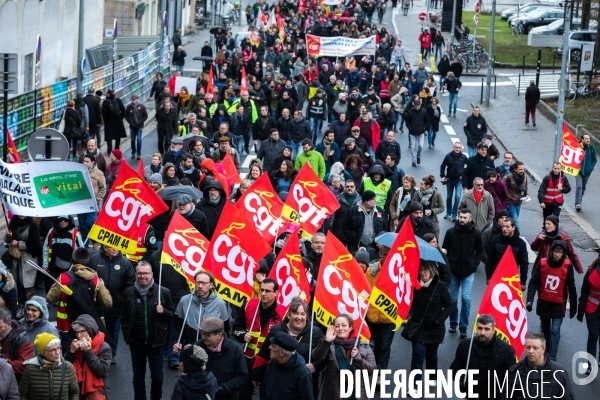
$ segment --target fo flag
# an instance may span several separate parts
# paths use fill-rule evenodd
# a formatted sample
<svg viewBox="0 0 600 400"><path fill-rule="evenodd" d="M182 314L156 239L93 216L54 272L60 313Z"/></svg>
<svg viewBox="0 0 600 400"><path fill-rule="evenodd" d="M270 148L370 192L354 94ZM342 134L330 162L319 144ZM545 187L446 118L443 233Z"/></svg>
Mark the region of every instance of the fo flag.
<svg viewBox="0 0 600 400"><path fill-rule="evenodd" d="M279 295L277 301L281 305L288 307L294 297L300 297L307 305L310 301L310 285L304 267L300 253L298 236L296 234L292 234L282 249L270 272L269 277L277 281L279 288Z"/></svg>
<svg viewBox="0 0 600 400"><path fill-rule="evenodd" d="M311 236L314 235L321 226L325 219L329 218L339 207L339 203L334 195L318 177L307 162L305 163L300 170L293 183L287 196L282 215L286 219L299 223L301 229Z"/></svg>
<svg viewBox="0 0 600 400"><path fill-rule="evenodd" d="M223 169L223 175L229 180L229 184L233 185L237 184L241 182L241 178L238 173L231 155L231 151L228 151L225 156L221 162L221 166Z"/></svg>
<svg viewBox="0 0 600 400"><path fill-rule="evenodd" d="M511 247L508 246L486 289L478 311L478 316L484 314L490 314L495 318L496 322L495 332L499 339L503 340L514 348L518 360L524 352L527 332L527 313L524 303L519 272L514 257Z"/></svg>
<svg viewBox="0 0 600 400"><path fill-rule="evenodd" d="M122 252L132 254L136 252L138 231L142 224L169 210L164 202L144 180L126 163L122 163L118 176L89 234L90 239L118 249Z"/></svg>
<svg viewBox="0 0 600 400"><path fill-rule="evenodd" d="M371 287L364 273L357 262L340 241L334 235L328 232L319 271L313 306L315 317L320 323L327 327L333 325L336 316L340 314L347 314L353 318L356 332L362 327L360 334L362 339L368 341L371 335L366 324L362 324L368 307L368 299L371 293Z"/></svg>
<svg viewBox="0 0 600 400"><path fill-rule="evenodd" d="M257 234L253 224L238 211L230 202L226 201L223 211L215 230L204 267L214 275L216 288L220 296L225 300L239 307L252 296L254 274L258 269L257 261L262 259L271 249L268 243Z"/></svg>
<svg viewBox="0 0 600 400"><path fill-rule="evenodd" d="M574 176L578 176L585 154L582 145L578 142L575 136L570 130L565 121L563 128L563 136L559 161L563 172Z"/></svg>
<svg viewBox="0 0 600 400"><path fill-rule="evenodd" d="M420 253L410 220L407 218L396 238L372 290L370 304L383 313L396 325L396 330L400 327L409 312L413 297L413 286L420 290L419 275Z"/></svg>
<svg viewBox="0 0 600 400"><path fill-rule="evenodd" d="M170 265L177 272L185 278L191 291L193 291L195 287L194 275L201 270L208 250L209 241L182 216L179 212L175 212L168 227L163 244L161 256L161 262L165 265Z"/></svg>
<svg viewBox="0 0 600 400"><path fill-rule="evenodd" d="M268 174L263 174L255 181L237 201L235 206L248 220L253 221L256 229L269 244L272 244L283 230L284 221L280 218L283 207L283 203L275 192L270 181Z"/></svg>

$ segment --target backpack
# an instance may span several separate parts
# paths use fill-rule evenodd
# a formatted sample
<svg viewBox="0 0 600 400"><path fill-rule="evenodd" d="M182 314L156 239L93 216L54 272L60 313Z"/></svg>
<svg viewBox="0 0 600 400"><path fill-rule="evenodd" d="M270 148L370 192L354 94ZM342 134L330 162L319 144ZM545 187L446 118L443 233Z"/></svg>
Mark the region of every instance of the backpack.
<svg viewBox="0 0 600 400"><path fill-rule="evenodd" d="M69 320L73 322L82 314L88 314L95 318L97 313L95 304L96 296L96 289L92 281L87 281L76 275L74 271L68 271L67 274L70 279L68 286L74 294L69 295L66 307L66 310Z"/></svg>
<svg viewBox="0 0 600 400"><path fill-rule="evenodd" d="M107 101L109 105L110 112L110 116L113 118L121 118L121 111L116 99L112 100L113 99L107 99Z"/></svg>

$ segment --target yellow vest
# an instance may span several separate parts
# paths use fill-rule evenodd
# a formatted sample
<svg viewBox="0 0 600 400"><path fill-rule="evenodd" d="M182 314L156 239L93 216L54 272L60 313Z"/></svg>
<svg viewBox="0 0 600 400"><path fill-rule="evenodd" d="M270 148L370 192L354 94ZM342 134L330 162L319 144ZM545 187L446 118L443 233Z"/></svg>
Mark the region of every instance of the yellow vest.
<svg viewBox="0 0 600 400"><path fill-rule="evenodd" d="M387 195L391 186L391 181L385 178L379 185L375 186L372 181L370 177L368 177L363 180L363 187L365 191L370 190L374 192L376 196L376 205L381 208L384 209L385 204L387 199Z"/></svg>

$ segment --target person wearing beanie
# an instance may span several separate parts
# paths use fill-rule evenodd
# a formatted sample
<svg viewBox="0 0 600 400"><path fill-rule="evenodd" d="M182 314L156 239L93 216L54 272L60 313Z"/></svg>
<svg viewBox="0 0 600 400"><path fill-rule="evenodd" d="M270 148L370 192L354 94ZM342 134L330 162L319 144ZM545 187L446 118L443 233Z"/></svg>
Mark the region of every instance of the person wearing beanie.
<svg viewBox="0 0 600 400"><path fill-rule="evenodd" d="M58 337L60 332L48 321L49 315L46 299L39 296L34 296L25 303L25 316L19 321L22 325L27 339L33 342L37 335L41 333L48 333Z"/></svg>
<svg viewBox="0 0 600 400"><path fill-rule="evenodd" d="M363 271L364 272L366 272L366 270L369 266L370 260L370 256L366 249L364 247L360 247L356 253L355 253L354 257Z"/></svg>
<svg viewBox="0 0 600 400"><path fill-rule="evenodd" d="M72 270L61 273L57 279L63 286L75 288L83 283L94 287L94 291L85 291L89 298L74 300L74 296L67 295L58 283L54 283L46 295L46 302L49 304L58 304L56 319L56 326L59 332L64 355L68 350L71 343L75 338L71 328L71 324L79 315L84 314L95 315L99 321L99 317L96 306L107 310L113 306L113 298L105 284L108 280L104 281L100 279L92 266L92 259L88 250L84 247L80 247L74 251L72 256L73 262ZM76 315L69 316L69 312Z"/></svg>
<svg viewBox="0 0 600 400"><path fill-rule="evenodd" d="M179 367L181 376L178 379L174 387L171 400L186 400L199 398L205 398L215 399L218 384L215 375L211 372L206 370L206 364L208 360L208 356L205 350L198 345L188 345L181 351L179 359Z"/></svg>
<svg viewBox="0 0 600 400"><path fill-rule="evenodd" d="M56 278L62 273L69 270L71 266L71 256L76 249L84 246L82 236L75 226L71 219L66 215L61 215L56 218L53 223L53 227L48 233L44 241L43 248L43 257L42 268L48 271L52 276ZM45 284L46 288L50 287L54 282L49 278L45 276Z"/></svg>
<svg viewBox="0 0 600 400"><path fill-rule="evenodd" d="M101 331L93 317L86 314L82 314L72 323L72 329L75 334L76 339L72 342L68 352L64 355L65 359L73 364L81 390L81 395L85 398L105 398L107 394L106 380L108 379L111 364L112 354L111 347L105 340L106 334Z"/></svg>
<svg viewBox="0 0 600 400"><path fill-rule="evenodd" d="M7 269L5 265L0 260L0 298L4 301L5 305L10 311L12 315L12 319L17 319L18 303L18 297L15 280L13 276Z"/></svg>
<svg viewBox="0 0 600 400"><path fill-rule="evenodd" d="M24 364L24 369L19 388L21 399L44 399L71 400L78 399L80 395L80 391L75 370L72 364L61 356L61 342L59 338L54 335L47 333L41 333L34 339L34 345L37 351L37 356L29 359Z"/></svg>
<svg viewBox="0 0 600 400"><path fill-rule="evenodd" d="M416 201L412 201L410 207L410 214L402 218L398 224L396 228L396 232L399 232L402 226L408 218L412 224L414 234L422 239L426 233L431 233L437 236L434 224L430 218L424 214L424 208L421 203Z"/></svg>
<svg viewBox="0 0 600 400"><path fill-rule="evenodd" d="M365 190L361 197L361 203L352 206L346 215L343 226L343 230L351 253L355 253L360 246L365 247L370 254L375 258L377 252L374 241L375 237L381 233L387 231L387 221L386 214L383 209L377 206L377 198L375 193L370 190Z"/></svg>
<svg viewBox="0 0 600 400"><path fill-rule="evenodd" d="M573 265L575 270L578 274L582 274L584 271L582 264L573 246L570 236L565 232L559 228L559 218L553 215L550 215L545 218L544 224L544 228L540 234L535 238L531 244L531 249L538 252L532 271L532 274L540 264L541 258L551 258L552 256L550 250L554 241L559 240L563 241L566 247L566 255Z"/></svg>
<svg viewBox="0 0 600 400"><path fill-rule="evenodd" d="M107 166L107 169L105 174L106 182L106 188L108 194L120 170L122 162L122 152L118 149L114 149L110 154L110 162Z"/></svg>
<svg viewBox="0 0 600 400"><path fill-rule="evenodd" d="M18 381L20 381L25 367L24 362L34 356L33 343L26 337L24 328L21 323L12 320L11 312L6 308L0 308L0 352L11 366Z"/></svg>
<svg viewBox="0 0 600 400"><path fill-rule="evenodd" d="M482 261L485 263L487 260L487 249L492 240L496 237L502 234L502 224L506 218L510 216L507 210L499 210L494 217L494 221L491 227L485 230L482 234L482 242L483 246Z"/></svg>

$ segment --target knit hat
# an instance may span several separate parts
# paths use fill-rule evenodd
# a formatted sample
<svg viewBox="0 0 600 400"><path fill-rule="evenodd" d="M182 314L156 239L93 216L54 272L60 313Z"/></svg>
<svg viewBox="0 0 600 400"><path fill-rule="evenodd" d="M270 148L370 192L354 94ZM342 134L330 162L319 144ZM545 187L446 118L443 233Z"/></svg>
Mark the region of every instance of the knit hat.
<svg viewBox="0 0 600 400"><path fill-rule="evenodd" d="M25 309L27 309L27 306L31 305L38 309L41 312L42 316L45 312L45 310L44 308L40 302L34 299L34 297L41 298L38 296L33 296L32 298L25 303Z"/></svg>
<svg viewBox="0 0 600 400"><path fill-rule="evenodd" d="M367 264L369 264L370 260L370 257L368 252L362 247L355 253L355 255L354 256L357 262L361 262Z"/></svg>
<svg viewBox="0 0 600 400"><path fill-rule="evenodd" d="M89 263L90 259L90 255L89 250L84 247L78 247L73 253L72 257L73 263L78 264L86 265Z"/></svg>
<svg viewBox="0 0 600 400"><path fill-rule="evenodd" d="M224 324L223 322L220 318L216 317L209 317L204 319L200 325L200 331L204 333L209 333L222 332L224 329Z"/></svg>
<svg viewBox="0 0 600 400"><path fill-rule="evenodd" d="M60 345L61 343L60 339L56 336L46 332L42 332L35 337L34 341L34 345L39 355L44 356L46 349L51 346Z"/></svg>
<svg viewBox="0 0 600 400"><path fill-rule="evenodd" d="M181 205L186 204L193 202L193 198L190 195L186 194L182 194L178 196L176 200L177 205Z"/></svg>
<svg viewBox="0 0 600 400"><path fill-rule="evenodd" d="M154 181L160 185L162 185L162 177L159 173L155 173L153 174L152 174L149 180L150 181Z"/></svg>
<svg viewBox="0 0 600 400"><path fill-rule="evenodd" d="M179 359L183 363L184 371L195 373L203 371L208 360L208 356L205 350L200 347L201 346L187 344L184 348L180 355Z"/></svg>
<svg viewBox="0 0 600 400"><path fill-rule="evenodd" d="M376 198L376 196L374 192L370 190L367 190L363 192L362 197L362 201L364 202L372 200Z"/></svg>
<svg viewBox="0 0 600 400"><path fill-rule="evenodd" d="M291 152L293 152L293 149L291 145L286 145L282 148L285 149L287 149Z"/></svg>
<svg viewBox="0 0 600 400"><path fill-rule="evenodd" d="M559 220L556 216L552 215L550 215L545 218L545 220L552 222L558 229L559 224Z"/></svg>
<svg viewBox="0 0 600 400"><path fill-rule="evenodd" d="M423 205L419 202L412 202L410 208L410 212L412 213L416 211L423 211L424 209Z"/></svg>
<svg viewBox="0 0 600 400"><path fill-rule="evenodd" d="M497 223L499 219L503 217L509 217L509 213L505 210L501 210L497 212L496 213L494 219Z"/></svg>
<svg viewBox="0 0 600 400"><path fill-rule="evenodd" d="M121 160L122 158L122 151L119 149L113 149L111 153L112 154L118 159L116 160Z"/></svg>
<svg viewBox="0 0 600 400"><path fill-rule="evenodd" d="M347 145L348 145L355 142L355 139L353 138L347 138L346 140L345 138L344 144Z"/></svg>
<svg viewBox="0 0 600 400"><path fill-rule="evenodd" d="M273 338L271 338L271 344L279 345L283 350L290 351L295 351L298 347L299 344L296 338L287 333L279 331L275 334Z"/></svg>

